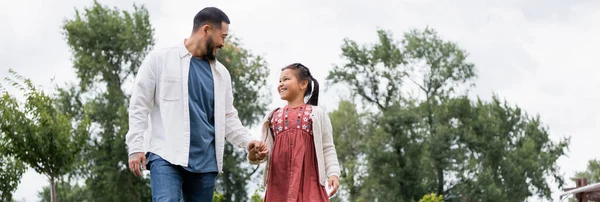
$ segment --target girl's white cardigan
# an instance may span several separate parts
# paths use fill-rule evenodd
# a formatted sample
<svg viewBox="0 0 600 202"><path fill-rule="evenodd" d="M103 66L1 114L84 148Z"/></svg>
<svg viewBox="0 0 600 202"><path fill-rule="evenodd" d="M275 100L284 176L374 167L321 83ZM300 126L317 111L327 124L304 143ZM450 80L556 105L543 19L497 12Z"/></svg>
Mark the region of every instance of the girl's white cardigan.
<svg viewBox="0 0 600 202"><path fill-rule="evenodd" d="M318 106L312 106L312 111L311 116L313 123L313 129L314 141L318 164L319 181L322 186L326 186L329 177L334 176L340 176L340 168L335 147L334 145L332 133L332 126L328 116L324 109ZM265 162L267 162L264 172L264 184L267 185L268 176L271 153L274 142L272 132L269 127L270 119L275 109L264 118L262 130L262 140L265 140L269 152L268 157L261 161L250 161L251 164L259 164Z"/></svg>

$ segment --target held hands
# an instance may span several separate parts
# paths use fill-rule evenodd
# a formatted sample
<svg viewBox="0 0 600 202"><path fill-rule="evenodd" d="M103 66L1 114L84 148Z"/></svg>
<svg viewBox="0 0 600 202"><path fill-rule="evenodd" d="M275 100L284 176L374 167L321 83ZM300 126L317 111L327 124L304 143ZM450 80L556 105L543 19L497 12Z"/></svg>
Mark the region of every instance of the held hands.
<svg viewBox="0 0 600 202"><path fill-rule="evenodd" d="M137 176L142 176L141 168L146 169L146 158L144 152L138 152L130 155L128 161L129 167L133 174L134 174Z"/></svg>
<svg viewBox="0 0 600 202"><path fill-rule="evenodd" d="M249 160L254 161L259 161L264 159L267 157L268 151L266 144L264 142L253 140L252 142L251 140L248 146L249 156Z"/></svg>
<svg viewBox="0 0 600 202"><path fill-rule="evenodd" d="M329 193L329 197L331 197L336 194L337 191L339 187L339 183L338 178L337 176L330 176L328 182L328 188L332 188L332 190L330 194Z"/></svg>

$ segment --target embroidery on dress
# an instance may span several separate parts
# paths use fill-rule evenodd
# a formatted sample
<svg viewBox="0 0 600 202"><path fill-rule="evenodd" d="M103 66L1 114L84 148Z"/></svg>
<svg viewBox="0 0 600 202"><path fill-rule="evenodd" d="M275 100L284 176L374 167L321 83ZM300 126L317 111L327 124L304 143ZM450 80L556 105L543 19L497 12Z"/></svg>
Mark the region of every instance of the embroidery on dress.
<svg viewBox="0 0 600 202"><path fill-rule="evenodd" d="M298 112L296 122L296 128L306 132L313 136L312 126L313 124L311 115L312 111L312 106L308 105L304 105L298 109ZM290 125L288 119L289 115L289 108L281 108L275 112L276 116L271 119L271 122L269 127L273 130L275 135L281 134L284 130L288 130Z"/></svg>
<svg viewBox="0 0 600 202"><path fill-rule="evenodd" d="M303 125L303 128L301 128L307 132L308 132L312 135L313 134L312 127L312 117L311 119L310 115L312 111L312 106L308 105L306 110L304 114L303 121L304 121L306 125Z"/></svg>

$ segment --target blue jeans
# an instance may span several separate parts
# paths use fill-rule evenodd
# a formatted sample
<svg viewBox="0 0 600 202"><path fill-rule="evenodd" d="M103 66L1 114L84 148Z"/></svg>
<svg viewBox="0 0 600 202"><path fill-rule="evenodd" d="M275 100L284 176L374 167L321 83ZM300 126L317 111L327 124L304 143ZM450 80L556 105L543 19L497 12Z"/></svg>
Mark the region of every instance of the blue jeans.
<svg viewBox="0 0 600 202"><path fill-rule="evenodd" d="M171 164L160 157L149 162L152 197L154 202L180 202L183 194L183 200L186 202L212 202L213 198L213 193L215 186L217 174L216 172L206 173L195 173L187 171L183 167Z"/></svg>

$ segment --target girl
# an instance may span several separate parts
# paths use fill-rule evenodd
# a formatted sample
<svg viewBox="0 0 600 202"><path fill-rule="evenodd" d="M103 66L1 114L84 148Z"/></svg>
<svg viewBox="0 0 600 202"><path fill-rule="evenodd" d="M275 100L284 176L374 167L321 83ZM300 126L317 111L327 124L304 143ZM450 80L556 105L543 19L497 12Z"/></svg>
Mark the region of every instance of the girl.
<svg viewBox="0 0 600 202"><path fill-rule="evenodd" d="M258 149L249 151L249 159L252 164L267 162L264 175L264 182L266 186L265 202L294 201L302 202L317 201L329 201L329 197L336 193L339 186L338 180L340 169L333 141L331 123L327 114L323 109L317 106L318 102L319 86L317 81L312 76L308 68L299 63L294 63L282 69L278 89L281 99L287 101L287 106L276 109L267 116L263 125L263 134L269 153L266 159L260 158ZM326 184L332 190L328 196L325 188ZM304 104L304 98L310 95L308 102Z"/></svg>

